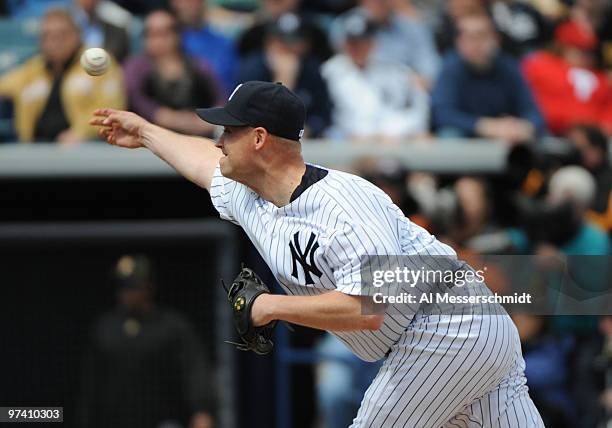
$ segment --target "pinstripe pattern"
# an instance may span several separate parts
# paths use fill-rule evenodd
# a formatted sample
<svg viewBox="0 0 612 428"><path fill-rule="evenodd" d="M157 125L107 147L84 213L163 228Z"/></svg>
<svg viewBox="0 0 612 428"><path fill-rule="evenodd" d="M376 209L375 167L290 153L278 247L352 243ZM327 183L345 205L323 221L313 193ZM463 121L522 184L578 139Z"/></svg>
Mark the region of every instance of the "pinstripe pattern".
<svg viewBox="0 0 612 428"><path fill-rule="evenodd" d="M451 315L431 315L417 314L414 321L392 350L372 384L366 392L357 416L351 427L405 427L432 428L445 427L501 427L505 428L528 427L544 428L542 420L529 396L523 373L524 367L516 328L508 316L500 311L499 315L463 314Z"/></svg>
<svg viewBox="0 0 612 428"><path fill-rule="evenodd" d="M498 315L475 305L447 315L435 305L427 314L418 305L410 306L388 305L383 326L377 331L332 332L358 356L367 361L375 361L388 356L379 373L366 393L353 427L434 427L499 426L542 427L541 420L527 393L523 373L524 367L516 328L501 306L496 307ZM434 255L456 257L455 252L420 227L410 222L384 192L357 176L332 170L322 179L309 187L293 202L280 208L263 199L246 186L223 177L217 167L211 185L211 199L221 217L242 227L286 292L291 295L316 295L333 289L352 295L361 295L361 257L368 255L410 255L412 260L436 269ZM307 248L312 234L316 235L316 251L303 257L302 262L313 260L317 268L307 278L304 264L297 266L292 255ZM473 289L474 294L487 292L486 286L482 289Z"/></svg>
<svg viewBox="0 0 612 428"><path fill-rule="evenodd" d="M421 254L426 255L455 254L451 248L441 243L423 229L411 223L385 193L370 183L356 176L329 169L327 176L304 191L301 196L288 205L279 208L264 200L246 186L223 177L217 167L211 185L211 200L222 218L241 225L285 291L292 295L314 295L333 289L349 294L360 295L361 288L360 256L375 254ZM390 306L383 327L377 331L332 332L361 358L368 361L375 361L383 358L390 348L398 339L414 315L402 313ZM299 233L299 242L302 249L306 247L311 233L316 234L319 247L314 255L315 264L322 272L321 277L311 276L315 284L306 284L302 267L298 265L298 280L292 277L293 266L290 245L295 233Z"/></svg>

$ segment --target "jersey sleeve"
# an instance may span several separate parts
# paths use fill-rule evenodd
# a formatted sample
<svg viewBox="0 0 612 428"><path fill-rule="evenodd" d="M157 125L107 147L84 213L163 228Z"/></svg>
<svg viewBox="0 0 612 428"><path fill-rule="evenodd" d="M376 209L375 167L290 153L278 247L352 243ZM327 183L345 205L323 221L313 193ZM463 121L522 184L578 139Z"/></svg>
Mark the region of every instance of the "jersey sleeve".
<svg viewBox="0 0 612 428"><path fill-rule="evenodd" d="M233 199L238 183L223 176L221 173L219 164L217 165L214 172L211 183L210 193L212 204L219 213L221 219L230 221L238 225L240 225L234 214Z"/></svg>
<svg viewBox="0 0 612 428"><path fill-rule="evenodd" d="M337 291L350 295L362 295L362 268L364 268L363 261L368 259L368 256L377 254L373 244L366 235L358 232L354 227L350 226L335 234L331 239L328 247L326 251L326 256L332 267Z"/></svg>

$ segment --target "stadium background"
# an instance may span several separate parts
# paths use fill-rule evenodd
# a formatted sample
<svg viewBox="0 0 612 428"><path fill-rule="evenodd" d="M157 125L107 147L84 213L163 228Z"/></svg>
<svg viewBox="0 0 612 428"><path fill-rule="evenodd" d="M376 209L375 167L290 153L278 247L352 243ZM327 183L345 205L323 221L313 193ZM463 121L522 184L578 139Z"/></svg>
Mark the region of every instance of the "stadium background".
<svg viewBox="0 0 612 428"><path fill-rule="evenodd" d="M297 55L309 79L295 80L312 111L308 138L303 142L306 161L357 172L384 188L411 218L460 250L461 254L569 254L610 255L610 228L612 224L610 154L598 143L610 136L612 105L608 56L611 8L606 0L547 1L411 0L350 1L230 0L208 1L86 1L0 0L0 79L38 54L42 19L49 8L63 7L78 18L78 6L100 14L94 21L80 21L85 45L104 34L102 22L111 22L126 33L122 62L125 81L149 79L132 59L146 48L146 15L152 10L201 4L200 26L209 30L199 38L193 27L183 27L183 50L203 64L200 75L212 86L207 103L222 103L233 84L248 75L258 79L288 74L262 69L261 51L278 49L264 34L288 46L305 39L311 43ZM0 98L0 278L1 405L65 406L65 426L210 427L203 414L211 414L217 427L336 427L343 413L351 414L376 367L360 363L338 350L323 334L298 327L294 333L279 326L275 355L265 358L239 352L222 342L232 335L219 278L229 281L243 260L272 283L273 279L240 229L220 221L205 192L186 181L146 151L124 152L87 138L46 140L21 138L17 93ZM446 100L439 75L451 79L454 38L445 37L457 21L483 13L492 15L501 34L500 49L522 66L543 50L563 58L563 46L578 47L593 57L588 69L598 77L598 98L579 119L560 127L554 121L556 110L573 108L535 97L544 123L525 138L500 126L496 135L478 135L477 130L449 129L436 111ZM612 418L611 317L596 317L535 317L518 319L528 366L528 383L549 427L606 427ZM418 46L423 57L392 49L382 64L411 68L416 77L410 81L405 105L396 105L388 93L375 99L395 121L370 129L342 116L332 71L320 76L321 65L343 49L342 43L353 30L342 23L358 4L377 10L377 4L419 27L431 40L431 51L421 52L429 44L402 38L400 45ZM129 342L150 324L142 314L128 314L115 334L124 335L122 345L102 345L94 327L105 314L117 310L124 288L136 288L153 281L157 308L168 308L187 340L173 343L174 332L156 351L130 348ZM117 261L126 254L144 255L151 272L127 285L118 280ZM551 176L562 168L561 193L570 195L563 206L550 204ZM194 133L193 122L185 114L168 122ZM139 108L137 93L126 89L119 102ZM481 116L522 116L512 105L504 112L481 112ZM380 28L356 30L355 39L375 38ZM530 37L508 30L508 23L534 30ZM142 112L162 124L169 119L146 108ZM327 51L306 22L330 40ZM107 412L112 408L116 420L92 417L96 411ZM498 108L497 88L482 95ZM351 87L357 105L368 87ZM584 34L572 27L564 33L556 30L567 23L578 23ZM377 68L371 72L391 81L396 77ZM416 120L420 126L398 125L404 117ZM298 28L287 22L288 12L297 14ZM213 137L217 130L202 127L198 132ZM183 114L191 98L181 107L167 105ZM400 26L394 37L410 37ZM587 207L582 195L594 191ZM121 398L110 407L102 405L114 397ZM184 363L185 354L198 360ZM311 102L320 95L325 103ZM345 388L330 388L330 381Z"/></svg>

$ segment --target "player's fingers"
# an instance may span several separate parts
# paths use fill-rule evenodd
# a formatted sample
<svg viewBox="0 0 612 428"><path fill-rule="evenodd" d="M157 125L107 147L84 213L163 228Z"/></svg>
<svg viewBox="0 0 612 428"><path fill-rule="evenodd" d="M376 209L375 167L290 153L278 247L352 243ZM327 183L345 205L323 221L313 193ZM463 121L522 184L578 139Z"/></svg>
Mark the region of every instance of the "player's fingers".
<svg viewBox="0 0 612 428"><path fill-rule="evenodd" d="M106 119L98 118L92 118L91 120L90 118L89 124L95 126L108 126L104 124L104 120Z"/></svg>
<svg viewBox="0 0 612 428"><path fill-rule="evenodd" d="M112 133L110 129L106 128L104 129L100 129L98 132L98 133L101 137L108 138Z"/></svg>
<svg viewBox="0 0 612 428"><path fill-rule="evenodd" d="M105 117L117 112L118 112L118 110L107 108L101 108L103 109L98 109L94 110L94 116L105 116Z"/></svg>
<svg viewBox="0 0 612 428"><path fill-rule="evenodd" d="M105 138L107 143L111 145L115 145L115 137L113 132L109 129L102 129L100 130L99 131L99 135L104 138Z"/></svg>
<svg viewBox="0 0 612 428"><path fill-rule="evenodd" d="M104 126L109 126L120 125L121 121L119 116L117 113L113 113L109 115L104 119L102 119L101 125Z"/></svg>

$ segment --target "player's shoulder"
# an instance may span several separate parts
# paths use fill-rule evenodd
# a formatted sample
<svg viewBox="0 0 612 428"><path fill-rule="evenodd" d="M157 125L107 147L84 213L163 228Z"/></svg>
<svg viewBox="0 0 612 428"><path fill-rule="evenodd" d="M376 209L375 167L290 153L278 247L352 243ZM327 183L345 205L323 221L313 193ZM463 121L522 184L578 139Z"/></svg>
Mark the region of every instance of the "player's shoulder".
<svg viewBox="0 0 612 428"><path fill-rule="evenodd" d="M332 204L337 207L339 211L343 211L349 218L354 218L355 211L366 211L375 201L377 208L382 201L384 206L391 203L390 197L383 191L372 183L361 177L350 173L332 169L328 169L327 177L321 183L323 196L324 202Z"/></svg>
<svg viewBox="0 0 612 428"><path fill-rule="evenodd" d="M347 191L362 193L380 193L385 194L382 190L369 181L357 175L342 171L332 169L328 169L328 174L331 179L326 181L326 183L329 187L342 191Z"/></svg>
<svg viewBox="0 0 612 428"><path fill-rule="evenodd" d="M239 182L227 177L225 177L221 171L220 163L217 163L216 167L215 167L211 181L211 195L216 189L216 192L222 191L226 193L231 193L240 190L254 195L255 193L251 188Z"/></svg>

